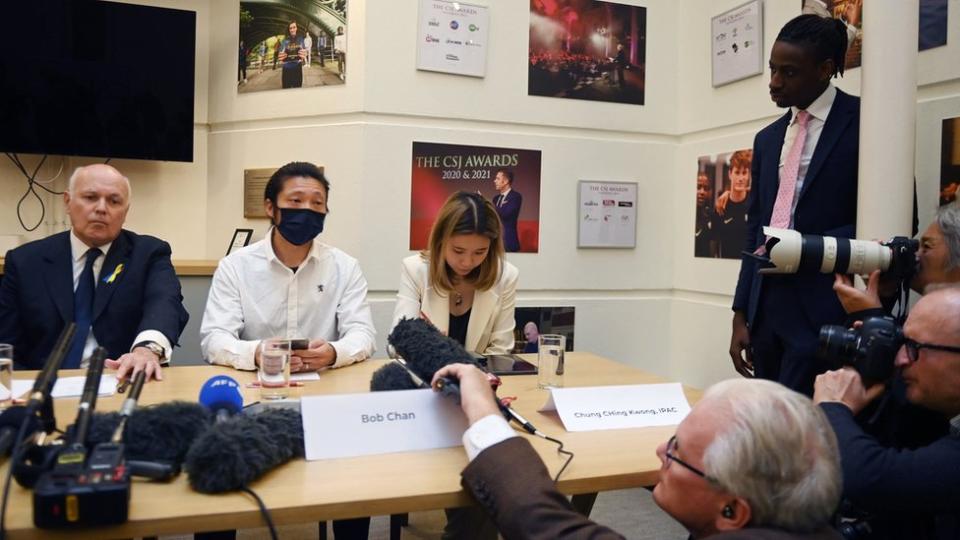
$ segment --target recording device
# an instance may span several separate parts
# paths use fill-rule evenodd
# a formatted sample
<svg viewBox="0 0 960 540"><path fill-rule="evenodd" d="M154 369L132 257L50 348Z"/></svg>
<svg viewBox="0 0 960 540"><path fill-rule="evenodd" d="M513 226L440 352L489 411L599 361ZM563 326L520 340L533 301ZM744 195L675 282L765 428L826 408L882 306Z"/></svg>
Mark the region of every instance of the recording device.
<svg viewBox="0 0 960 540"><path fill-rule="evenodd" d="M893 374L896 355L905 340L902 330L891 317L868 317L859 328L848 329L838 325L826 325L820 328L817 356L836 366L849 365L855 368L867 384L885 381Z"/></svg>
<svg viewBox="0 0 960 540"><path fill-rule="evenodd" d="M60 528L78 525L101 525L123 523L128 517L130 490L130 474L123 457L123 448L119 440L98 445L93 449L88 459L85 442L95 404L107 351L99 346L91 358L79 407L72 440L58 455L54 469L40 476L34 489L33 500L34 524L39 528ZM145 373L140 371L133 387L142 386L142 380Z"/></svg>
<svg viewBox="0 0 960 540"><path fill-rule="evenodd" d="M226 375L218 375L207 380L201 388L199 396L199 402L214 414L217 422L221 422L240 412L243 407L243 399L239 389L239 383L234 379Z"/></svg>
<svg viewBox="0 0 960 540"><path fill-rule="evenodd" d="M916 270L916 254L919 249L919 240L897 236L887 242L880 242L802 234L793 230L763 227L763 233L767 238L764 255L743 252L759 262L759 272L767 274L814 273L868 274L875 270L880 270L901 282L909 282Z"/></svg>

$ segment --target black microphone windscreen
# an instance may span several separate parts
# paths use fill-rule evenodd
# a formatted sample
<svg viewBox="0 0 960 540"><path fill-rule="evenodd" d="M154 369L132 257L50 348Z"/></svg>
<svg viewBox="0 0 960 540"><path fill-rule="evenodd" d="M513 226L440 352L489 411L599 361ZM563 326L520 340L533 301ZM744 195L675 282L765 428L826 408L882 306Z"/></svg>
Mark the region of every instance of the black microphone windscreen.
<svg viewBox="0 0 960 540"><path fill-rule="evenodd" d="M218 493L242 488L272 469L293 458L304 456L304 440L301 416L297 410L279 408L266 410L254 415L240 415L215 424L198 438L188 451L184 467L188 474L191 488L203 493Z"/></svg>
<svg viewBox="0 0 960 540"><path fill-rule="evenodd" d="M171 463L182 463L191 444L212 422L212 413L197 402L174 401L135 409L127 422L123 437L126 459L152 461L161 461ZM87 437L87 445L91 448L99 443L109 442L121 419L120 413L94 413Z"/></svg>
<svg viewBox="0 0 960 540"><path fill-rule="evenodd" d="M394 362L389 362L374 372L370 384L370 391L406 390L417 389L418 387L414 382L407 371L400 365Z"/></svg>
<svg viewBox="0 0 960 540"><path fill-rule="evenodd" d="M388 337L389 343L393 345L399 355L406 360L408 367L418 375L423 381L431 381L436 371L449 364L460 363L479 365L472 355L465 350L458 342L451 338L443 335L430 323L422 319L402 319L394 328Z"/></svg>

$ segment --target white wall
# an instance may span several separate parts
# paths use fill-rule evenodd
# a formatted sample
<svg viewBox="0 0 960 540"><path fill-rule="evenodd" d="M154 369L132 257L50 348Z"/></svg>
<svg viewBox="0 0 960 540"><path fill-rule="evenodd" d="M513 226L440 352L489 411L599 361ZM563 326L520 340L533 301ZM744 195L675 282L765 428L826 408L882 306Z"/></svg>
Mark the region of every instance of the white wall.
<svg viewBox="0 0 960 540"><path fill-rule="evenodd" d="M250 227L262 237L268 222L243 219L242 189L243 169L273 167L292 160L309 160L324 166L334 186L324 239L358 257L367 276L381 345L391 316L400 259L407 255L412 141L425 141L538 149L543 152L540 253L508 255L521 271L519 305L576 305L577 346L699 387L734 374L727 356L731 299L738 267L737 262L693 258L694 182L697 157L751 146L754 134L781 113L768 99L765 74L717 88L710 86L709 19L743 0L619 0L647 7L646 105L640 106L526 96L529 2L518 0L489 0L491 29L486 78L478 79L415 70L416 1L350 0L348 33L349 67L345 85L237 95L235 84L238 0L155 0L149 4L197 10L197 35L195 163L185 164L116 160L112 162L132 179L135 195L127 226L171 241L175 258L220 258L235 228ZM940 118L960 115L960 0L950 0L949 45L920 54L917 154L922 223L932 214L939 166ZM636 250L589 250L576 248L576 184L581 179L639 182L638 242ZM8 163L0 161L0 234L20 234L31 240L66 227L59 199L50 196L49 223L32 235L21 231L12 208L27 186ZM796 0L765 1L765 48L768 52L781 25L798 12ZM845 90L859 95L859 67L836 83ZM61 183L75 166L93 161L67 158ZM61 161L54 159L41 172L42 179L54 175ZM38 156L24 156L26 162L36 164Z"/></svg>

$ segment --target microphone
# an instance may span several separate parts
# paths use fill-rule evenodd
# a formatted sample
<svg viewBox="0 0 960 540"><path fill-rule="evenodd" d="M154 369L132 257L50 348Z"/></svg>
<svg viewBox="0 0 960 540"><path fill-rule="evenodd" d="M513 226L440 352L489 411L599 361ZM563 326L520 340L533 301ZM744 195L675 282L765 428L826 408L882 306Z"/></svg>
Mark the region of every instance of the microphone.
<svg viewBox="0 0 960 540"><path fill-rule="evenodd" d="M70 321L64 327L35 381L24 409L27 424L21 425L20 437L40 431L50 434L56 430L56 422L51 394L60 367L68 352L76 330L76 324ZM30 444L20 444L21 440L15 436L13 458L10 464L13 476L20 485L27 488L33 488L41 474L51 469L55 463L61 447L57 446Z"/></svg>
<svg viewBox="0 0 960 540"><path fill-rule="evenodd" d="M413 380L405 367L395 362L389 362L374 372L370 384L370 391L410 390L420 388Z"/></svg>
<svg viewBox="0 0 960 540"><path fill-rule="evenodd" d="M123 440L123 435L127 421L135 410L141 392L146 378L146 373L144 369L135 374L131 390L127 397L122 404L119 413L119 422L109 442L118 443Z"/></svg>
<svg viewBox="0 0 960 540"><path fill-rule="evenodd" d="M78 414L75 423L77 427L74 434L73 444L84 444L92 415L95 408L107 352L104 347L96 347L90 359L83 391L78 408Z"/></svg>
<svg viewBox="0 0 960 540"><path fill-rule="evenodd" d="M27 407L37 407L49 398L50 393L56 380L58 371L61 366L70 346L76 330L76 324L70 321L62 330L41 371L36 378L27 403Z"/></svg>
<svg viewBox="0 0 960 540"><path fill-rule="evenodd" d="M431 324L422 319L402 319L388 337L388 341L394 348L398 355L406 360L405 366L425 381L431 381L435 373L446 365L457 363L469 364L480 367L475 358L453 339L443 335ZM526 431L534 435L543 436L530 422L495 396L498 407L506 419L515 421ZM443 394L452 396L459 404L460 398L459 381L450 377L442 377L437 382L437 389ZM389 367L395 363L390 363L376 371L370 385L373 391L374 381L390 381L400 387L401 382L394 382L400 378L396 368ZM384 389L405 389L399 387ZM403 371L404 366L397 366ZM410 383L416 387L411 379Z"/></svg>
<svg viewBox="0 0 960 540"><path fill-rule="evenodd" d="M83 470L87 455L85 442L92 414L95 407L107 352L104 347L97 347L91 356L77 415L73 436L67 447L60 451L55 466L55 474L77 474Z"/></svg>
<svg viewBox="0 0 960 540"><path fill-rule="evenodd" d="M430 323L422 319L401 319L388 337L389 347L393 349L398 357L405 359L405 366L423 381L431 381L435 373L444 366L455 363L463 363L479 366L475 358L453 339L443 335ZM417 384L407 375L408 382L399 375L403 367L390 362L375 372L371 381L371 390L396 390L418 388ZM443 394L452 395L459 403L459 385L457 380L445 377L438 383L438 388Z"/></svg>
<svg viewBox="0 0 960 540"><path fill-rule="evenodd" d="M119 426L123 419L118 412L94 414L88 436L87 446L92 447L100 443L111 442L118 430L120 431L128 464L135 462L162 462L177 465L182 463L190 446L199 435L209 427L213 420L211 412L198 403L182 401L174 401L138 408L130 413L123 427Z"/></svg>
<svg viewBox="0 0 960 540"><path fill-rule="evenodd" d="M253 415L238 415L225 422L218 422L198 437L188 451L184 465L191 488L203 493L219 493L243 488L272 469L292 459L305 456L304 438L301 414L298 410L285 408L269 408Z"/></svg>
<svg viewBox="0 0 960 540"><path fill-rule="evenodd" d="M31 415L39 409L40 413L40 426L45 433L53 433L57 429L52 399L50 398L52 390L57 378L58 371L70 349L73 338L76 332L76 326L75 322L68 322L61 332L50 354L41 371L36 378L34 386L30 393L26 406Z"/></svg>
<svg viewBox="0 0 960 540"><path fill-rule="evenodd" d="M218 423L241 411L243 406L243 399L239 389L239 383L234 379L226 375L217 375L207 380L202 387L199 396L199 402L214 413Z"/></svg>

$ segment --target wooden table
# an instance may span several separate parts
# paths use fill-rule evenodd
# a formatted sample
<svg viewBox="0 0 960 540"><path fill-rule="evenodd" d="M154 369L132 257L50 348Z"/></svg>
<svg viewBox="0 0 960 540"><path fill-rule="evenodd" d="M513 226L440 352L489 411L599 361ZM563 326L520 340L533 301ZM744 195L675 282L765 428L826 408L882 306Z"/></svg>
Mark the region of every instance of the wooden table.
<svg viewBox="0 0 960 540"><path fill-rule="evenodd" d="M468 505L472 499L460 488L460 472L468 462L462 446L437 450L307 462L299 459L272 471L250 487L262 497L277 525L373 515L383 515ZM7 530L12 539L99 538L121 538L264 526L255 502L245 494L206 495L191 491L183 474L169 484L134 480L128 522L120 526L59 532L33 528L31 491L12 485L7 517ZM654 485L661 466L654 449L675 431L670 427L567 433L555 413L536 413L548 397L546 391L537 389L535 376L505 376L498 395L519 397L512 405L541 431L560 439L576 456L558 483L561 492L575 494ZM665 382L658 377L589 353L568 353L565 380L567 386L595 386ZM164 382L145 385L140 401L142 405L178 399L195 401L203 383L212 375L228 373L242 383L254 380L256 374L211 366L187 366L164 369ZM370 360L356 365L321 373L321 379L291 390L302 395L363 392L368 390L371 373L386 361ZM554 475L566 460L549 441L528 437ZM78 399L61 399L56 401L56 417L62 426L74 421ZM98 399L97 410L116 410L123 399L122 394ZM258 400L257 389L243 389L245 404ZM700 391L685 390L691 403L700 398ZM65 370L64 376L81 374Z"/></svg>

